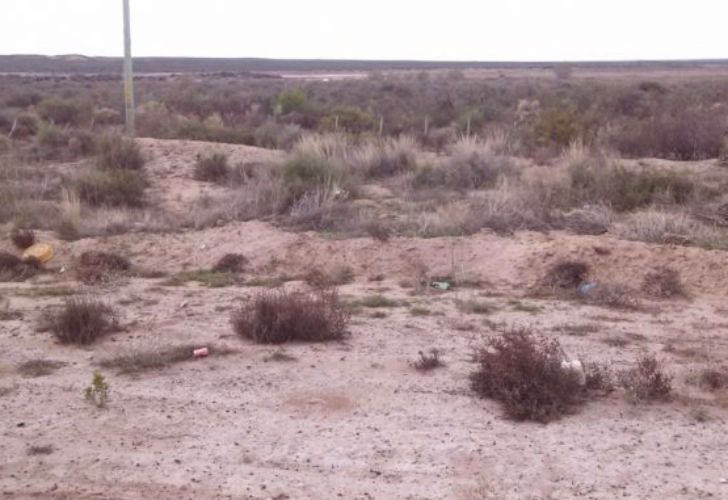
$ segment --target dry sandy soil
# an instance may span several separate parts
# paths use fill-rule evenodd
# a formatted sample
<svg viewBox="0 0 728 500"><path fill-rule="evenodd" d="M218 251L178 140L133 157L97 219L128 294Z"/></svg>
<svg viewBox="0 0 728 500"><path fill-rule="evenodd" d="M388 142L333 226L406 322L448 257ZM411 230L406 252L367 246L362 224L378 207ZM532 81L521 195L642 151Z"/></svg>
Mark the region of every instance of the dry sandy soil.
<svg viewBox="0 0 728 500"><path fill-rule="evenodd" d="M413 499L728 498L728 472L726 468L728 395L705 392L685 381L697 370L725 360L728 352L728 252L621 241L607 237L528 233L507 237L484 233L465 238L407 239L334 239L312 233L292 233L258 221L172 234L133 234L67 243L43 234L58 250L49 272L25 283L0 283L0 434L0 490L5 498L203 499L212 498L409 498ZM251 344L233 335L229 320L232 309L261 288L249 286L210 288L193 283L167 287L164 278L129 278L105 286L85 287L73 279L73 258L89 248L122 252L141 268L169 273L206 268L227 252L242 253L250 259L246 281L297 276L311 269L345 265L353 269L354 281L339 290L348 300L378 293L402 301L399 307L363 310L355 314L347 341L322 345L288 344L283 350L296 361L283 362L266 359L279 348ZM522 325L560 341L570 355L626 368L643 351L657 352L674 376L676 396L668 403L634 405L619 392L584 407L578 413L549 424L515 423L505 418L498 403L473 397L468 380L473 350L499 329ZM533 298L528 292L551 264L563 256L591 262L599 279L635 284L653 267L666 264L680 271L691 298L645 303L640 311L625 312L573 302ZM61 345L35 325L42 312L59 304L70 294L91 294L118 308L125 329L86 348ZM189 361L133 376L104 370L111 387L111 401L105 410L89 405L81 396L100 360L133 348L188 344L231 348L234 353ZM206 189L188 178L195 155L209 145L146 140L155 197L182 208L187 194ZM473 285L443 292L411 287L422 275L448 274ZM447 366L424 375L410 367L419 351L438 348ZM63 362L56 372L42 377L21 376L17 365L36 358ZM488 316L460 312L455 303L471 298L486 301L498 309ZM252 161L269 154L253 148L231 148L233 154ZM412 315L413 306L429 310L430 315ZM295 278L285 287L307 287Z"/></svg>

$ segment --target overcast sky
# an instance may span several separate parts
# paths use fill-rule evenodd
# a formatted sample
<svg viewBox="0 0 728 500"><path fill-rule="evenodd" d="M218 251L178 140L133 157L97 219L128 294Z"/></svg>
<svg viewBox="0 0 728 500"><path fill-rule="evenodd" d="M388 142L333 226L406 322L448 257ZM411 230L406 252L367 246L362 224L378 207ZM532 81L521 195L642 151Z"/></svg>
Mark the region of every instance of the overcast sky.
<svg viewBox="0 0 728 500"><path fill-rule="evenodd" d="M728 0L374 0L131 0L134 56L161 56L456 60L590 60L728 58ZM0 54L70 54L117 56L122 55L122 0L0 0Z"/></svg>

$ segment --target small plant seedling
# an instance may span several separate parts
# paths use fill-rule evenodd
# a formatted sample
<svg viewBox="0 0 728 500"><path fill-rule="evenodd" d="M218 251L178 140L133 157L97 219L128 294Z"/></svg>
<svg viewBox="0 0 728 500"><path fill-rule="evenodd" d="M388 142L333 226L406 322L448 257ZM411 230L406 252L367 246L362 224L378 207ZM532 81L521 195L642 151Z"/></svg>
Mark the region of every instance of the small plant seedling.
<svg viewBox="0 0 728 500"><path fill-rule="evenodd" d="M109 400L109 385L104 376L99 371L95 371L92 380L91 385L85 389L84 394L86 400L93 404L98 408L105 408Z"/></svg>

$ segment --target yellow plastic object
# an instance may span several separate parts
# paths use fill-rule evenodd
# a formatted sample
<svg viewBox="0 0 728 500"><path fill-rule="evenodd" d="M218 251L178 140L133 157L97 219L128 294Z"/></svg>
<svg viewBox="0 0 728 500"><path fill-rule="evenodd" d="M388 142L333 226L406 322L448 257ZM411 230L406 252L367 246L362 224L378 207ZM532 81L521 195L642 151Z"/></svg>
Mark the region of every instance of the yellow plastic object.
<svg viewBox="0 0 728 500"><path fill-rule="evenodd" d="M54 254L53 248L50 244L44 243L37 243L26 249L23 254L23 259L35 258L42 263L47 263L53 258Z"/></svg>

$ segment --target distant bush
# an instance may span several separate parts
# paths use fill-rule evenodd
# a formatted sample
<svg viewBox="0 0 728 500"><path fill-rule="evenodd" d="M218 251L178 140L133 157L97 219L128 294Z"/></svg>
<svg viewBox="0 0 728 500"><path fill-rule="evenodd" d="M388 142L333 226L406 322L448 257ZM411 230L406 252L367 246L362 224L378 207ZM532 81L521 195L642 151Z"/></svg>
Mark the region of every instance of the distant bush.
<svg viewBox="0 0 728 500"><path fill-rule="evenodd" d="M353 163L355 168L362 170L365 176L374 178L391 176L409 171L415 168L417 163L418 146L413 139L406 137L401 137L397 139L389 139L376 142L369 142L357 148L354 153Z"/></svg>
<svg viewBox="0 0 728 500"><path fill-rule="evenodd" d="M609 390L609 384L605 377L576 372L563 366L564 358L563 351L557 340L548 340L536 337L527 330L517 330L489 339L485 347L476 353L478 368L470 377L473 390L481 397L494 399L502 403L507 415L515 420L533 420L541 422L549 421L571 412L574 408L599 392Z"/></svg>
<svg viewBox="0 0 728 500"><path fill-rule="evenodd" d="M338 340L346 336L349 315L345 307L339 300L336 292L322 292L313 295L299 292L267 291L259 294L233 314L232 323L236 334L259 343L274 344L295 341L318 342Z"/></svg>
<svg viewBox="0 0 728 500"><path fill-rule="evenodd" d="M329 111L321 121L319 127L322 132L346 131L350 133L357 134L374 130L376 120L373 115L355 106L338 106Z"/></svg>
<svg viewBox="0 0 728 500"><path fill-rule="evenodd" d="M672 378L664 370L661 363L656 359L654 355L643 355L636 362L635 366L619 373L619 379L620 385L627 391L628 395L636 401L645 401L664 400L669 399L672 391Z"/></svg>
<svg viewBox="0 0 728 500"><path fill-rule="evenodd" d="M294 89L290 90L285 90L279 94L276 101L281 113L286 114L293 112L306 112L308 109L308 104L305 92L300 89Z"/></svg>
<svg viewBox="0 0 728 500"><path fill-rule="evenodd" d="M36 138L42 156L47 159L60 157L62 148L66 148L68 144L68 138L64 132L58 127L52 124L43 123L39 127Z"/></svg>
<svg viewBox="0 0 728 500"><path fill-rule="evenodd" d="M538 116L533 126L532 132L536 144L544 146L549 145L553 145L561 147L565 147L584 136L585 131L575 110L567 107L543 110Z"/></svg>
<svg viewBox="0 0 728 500"><path fill-rule="evenodd" d="M17 139L33 136L37 133L40 125L40 121L36 115L29 113L20 113L14 121L14 125L12 129L12 138Z"/></svg>
<svg viewBox="0 0 728 500"><path fill-rule="evenodd" d="M139 171L143 169L145 162L143 155L139 146L134 140L121 137L122 136L109 136L101 139L98 144L98 167L105 169Z"/></svg>
<svg viewBox="0 0 728 500"><path fill-rule="evenodd" d="M90 112L90 107L86 104L74 99L65 99L54 97L42 100L37 106L37 110L40 116L46 120L56 125L76 125L89 118Z"/></svg>
<svg viewBox="0 0 728 500"><path fill-rule="evenodd" d="M200 181L222 183L227 179L230 173L230 168L228 164L228 156L224 153L217 152L212 154L197 157L194 172L194 179Z"/></svg>
<svg viewBox="0 0 728 500"><path fill-rule="evenodd" d="M600 165L590 162L579 162L571 165L569 169L570 184L569 188L574 201L592 204L605 204L620 212L631 211L654 203L673 204L686 204L697 188L695 183L688 175L677 172L664 172L648 169L632 170L619 166Z"/></svg>
<svg viewBox="0 0 728 500"><path fill-rule="evenodd" d="M628 122L615 136L613 140L615 146L623 155L631 157L644 157L651 156L679 160L699 160L719 157L727 126L725 117L715 112L691 110L680 110L675 112L637 121Z"/></svg>
<svg viewBox="0 0 728 500"><path fill-rule="evenodd" d="M116 329L117 325L114 310L108 306L92 299L74 299L67 300L61 310L53 313L48 317L50 330L61 343L89 344L99 337Z"/></svg>
<svg viewBox="0 0 728 500"><path fill-rule="evenodd" d="M139 207L144 204L144 194L148 183L145 177L137 171L122 169L114 170L90 170L75 177L72 182L73 187L82 201L95 206L116 206Z"/></svg>

